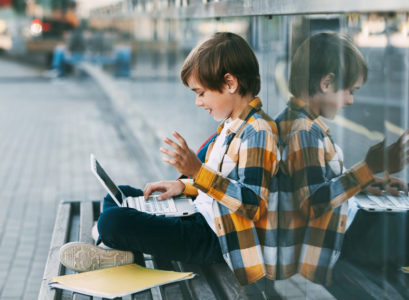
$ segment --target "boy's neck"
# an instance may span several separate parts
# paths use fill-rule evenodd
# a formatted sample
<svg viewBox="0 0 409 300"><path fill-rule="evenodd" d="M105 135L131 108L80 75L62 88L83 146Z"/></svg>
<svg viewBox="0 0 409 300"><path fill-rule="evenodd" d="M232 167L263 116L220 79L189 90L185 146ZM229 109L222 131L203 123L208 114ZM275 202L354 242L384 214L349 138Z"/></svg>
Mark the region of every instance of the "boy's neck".
<svg viewBox="0 0 409 300"><path fill-rule="evenodd" d="M320 116L320 104L319 97L317 94L311 97L306 96L298 98L303 101L307 104L309 109L314 115L319 116Z"/></svg>
<svg viewBox="0 0 409 300"><path fill-rule="evenodd" d="M237 98L236 102L237 104L231 114L230 118L233 120L237 119L244 110L248 105L255 97L253 95L249 94L248 94L244 96L239 95Z"/></svg>

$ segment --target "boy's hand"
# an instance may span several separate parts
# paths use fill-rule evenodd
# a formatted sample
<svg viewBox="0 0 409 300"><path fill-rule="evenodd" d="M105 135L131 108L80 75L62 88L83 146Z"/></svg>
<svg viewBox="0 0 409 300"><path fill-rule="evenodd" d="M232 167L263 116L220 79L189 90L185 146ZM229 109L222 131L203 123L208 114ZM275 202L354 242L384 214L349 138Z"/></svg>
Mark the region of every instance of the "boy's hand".
<svg viewBox="0 0 409 300"><path fill-rule="evenodd" d="M376 177L374 177L374 181L363 190L366 193L371 194L379 196L383 195L383 192L385 180L384 178Z"/></svg>
<svg viewBox="0 0 409 300"><path fill-rule="evenodd" d="M164 181L149 183L145 186L144 191L144 196L146 201L152 193L157 192L162 192L162 193L158 198L159 200L163 200L168 198L171 197L176 196L181 194L185 188L185 186L181 181L177 180L173 181Z"/></svg>
<svg viewBox="0 0 409 300"><path fill-rule="evenodd" d="M392 177L391 177L389 181L385 183L385 191L395 196L401 196L401 191L406 195L408 195L408 184L403 180L398 178Z"/></svg>
<svg viewBox="0 0 409 300"><path fill-rule="evenodd" d="M380 196L384 194L384 192L390 193L391 195L396 196L401 196L401 190L406 195L408 195L408 186L406 182L401 179L394 177L392 177L388 180L378 177L374 177L374 182L368 186L364 189L364 192L371 194Z"/></svg>
<svg viewBox="0 0 409 300"><path fill-rule="evenodd" d="M394 143L387 147L386 152L386 158L385 155L385 140L371 147L367 153L365 160L368 166L374 174L378 173L386 169L390 173L395 173L401 171L409 161L409 129Z"/></svg>
<svg viewBox="0 0 409 300"><path fill-rule="evenodd" d="M162 159L173 166L182 174L190 177L195 178L198 172L201 167L202 163L198 158L194 152L189 148L186 142L183 137L178 134L177 132L173 132L173 136L178 140L179 144L168 138L164 138L164 142L172 147L175 151L170 150L165 148L160 148L161 152L169 156L171 158L165 157Z"/></svg>

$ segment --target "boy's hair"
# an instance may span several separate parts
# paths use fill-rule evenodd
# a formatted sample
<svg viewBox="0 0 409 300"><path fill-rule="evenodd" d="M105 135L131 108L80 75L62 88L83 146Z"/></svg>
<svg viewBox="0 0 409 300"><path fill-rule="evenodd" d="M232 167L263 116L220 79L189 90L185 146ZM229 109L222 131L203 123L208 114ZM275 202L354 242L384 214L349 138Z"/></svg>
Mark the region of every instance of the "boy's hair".
<svg viewBox="0 0 409 300"><path fill-rule="evenodd" d="M366 63L361 53L353 43L347 36L336 33L324 32L310 37L301 44L294 55L291 65L291 71L289 83L290 92L296 97L307 96L311 97L320 91L320 82L322 78L330 73L334 74L334 84L335 90L352 88L361 76L364 83L367 79L367 73L368 71Z"/></svg>
<svg viewBox="0 0 409 300"><path fill-rule="evenodd" d="M260 92L260 82L259 67L257 59L247 42L241 37L233 33L225 32L217 32L210 38L197 46L190 52L183 65L181 73L181 79L184 85L188 86L187 82L191 76L195 76L203 87L221 92L222 88L225 83L224 74L229 73L237 77L239 88L239 94L243 96L249 93L254 97Z"/></svg>

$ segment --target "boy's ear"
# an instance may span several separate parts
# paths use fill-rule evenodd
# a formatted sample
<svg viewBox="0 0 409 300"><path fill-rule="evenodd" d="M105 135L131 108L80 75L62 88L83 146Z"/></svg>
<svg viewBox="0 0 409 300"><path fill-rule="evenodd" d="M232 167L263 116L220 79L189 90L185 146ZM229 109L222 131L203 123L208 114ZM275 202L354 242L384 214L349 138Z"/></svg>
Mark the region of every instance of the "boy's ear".
<svg viewBox="0 0 409 300"><path fill-rule="evenodd" d="M237 78L233 75L229 73L227 73L224 75L225 87L231 95L238 91L239 86Z"/></svg>
<svg viewBox="0 0 409 300"><path fill-rule="evenodd" d="M333 85L335 78L335 74L333 73L329 73L321 78L320 85L320 90L324 93L328 91L328 90L334 86L331 85Z"/></svg>

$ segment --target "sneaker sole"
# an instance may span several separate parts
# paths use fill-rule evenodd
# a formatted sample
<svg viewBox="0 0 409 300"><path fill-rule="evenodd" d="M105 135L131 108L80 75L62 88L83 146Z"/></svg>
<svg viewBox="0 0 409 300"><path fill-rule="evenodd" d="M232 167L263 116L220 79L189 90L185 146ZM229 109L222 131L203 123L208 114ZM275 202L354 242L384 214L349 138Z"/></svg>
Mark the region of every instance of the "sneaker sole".
<svg viewBox="0 0 409 300"><path fill-rule="evenodd" d="M133 253L128 251L123 251L112 249L109 250L101 248L91 244L78 242L73 242L63 245L60 249L60 254L59 252L60 261L64 266L75 271L80 272L90 271L105 268L113 267L128 264L132 264L134 261Z"/></svg>

